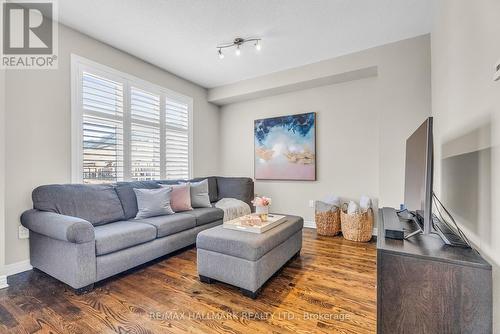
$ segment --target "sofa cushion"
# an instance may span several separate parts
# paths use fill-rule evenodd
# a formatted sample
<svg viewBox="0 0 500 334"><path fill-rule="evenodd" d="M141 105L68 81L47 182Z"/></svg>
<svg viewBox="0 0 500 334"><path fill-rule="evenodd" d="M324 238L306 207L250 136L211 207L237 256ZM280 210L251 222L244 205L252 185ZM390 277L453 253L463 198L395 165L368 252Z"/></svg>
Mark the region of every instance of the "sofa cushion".
<svg viewBox="0 0 500 334"><path fill-rule="evenodd" d="M183 212L183 214L190 215L194 216L196 220L196 226L198 226L210 223L219 220L223 219L224 215L224 211L222 209L216 208L197 208L190 211Z"/></svg>
<svg viewBox="0 0 500 334"><path fill-rule="evenodd" d="M132 182L118 182L115 187L116 187L116 192L122 205L125 217L124 219L127 220L131 219L135 217L138 211L137 201L136 196L133 189L153 189L160 188L160 186L157 182L153 181L136 181Z"/></svg>
<svg viewBox="0 0 500 334"><path fill-rule="evenodd" d="M157 231L155 227L152 225L130 221L121 221L95 227L96 255L102 255L107 254L143 243L150 241L156 238Z"/></svg>
<svg viewBox="0 0 500 334"><path fill-rule="evenodd" d="M218 199L218 194L217 177L212 176L210 177L203 177L191 179L190 182L199 182L205 179L207 179L208 183L208 187L209 193L210 202L216 202Z"/></svg>
<svg viewBox="0 0 500 334"><path fill-rule="evenodd" d="M252 207L252 201L254 197L254 181L250 178L223 177L217 177L218 195L218 200L225 198L235 198L240 200L248 204Z"/></svg>
<svg viewBox="0 0 500 334"><path fill-rule="evenodd" d="M109 185L66 184L64 185L46 185L38 187L33 191L32 196L34 208L43 211L53 212L64 215L83 219L95 226L125 219L124 212L119 198L113 186Z"/></svg>
<svg viewBox="0 0 500 334"><path fill-rule="evenodd" d="M134 222L148 224L156 227L157 231L157 238L163 237L183 231L192 228L196 227L196 218L192 215L181 213L176 213L172 215L159 216L138 220Z"/></svg>
<svg viewBox="0 0 500 334"><path fill-rule="evenodd" d="M169 180L161 180L157 181L158 184L165 185L175 185L183 183L185 183L189 182L189 180L183 179L171 179Z"/></svg>

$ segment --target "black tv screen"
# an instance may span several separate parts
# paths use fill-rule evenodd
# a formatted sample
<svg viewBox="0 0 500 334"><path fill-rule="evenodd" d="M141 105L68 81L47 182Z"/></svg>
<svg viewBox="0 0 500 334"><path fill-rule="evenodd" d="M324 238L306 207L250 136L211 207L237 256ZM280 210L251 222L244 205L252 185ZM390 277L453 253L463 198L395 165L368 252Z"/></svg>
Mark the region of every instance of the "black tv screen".
<svg viewBox="0 0 500 334"><path fill-rule="evenodd" d="M418 128L406 141L405 183L404 196L404 204L408 210L416 213L419 219L418 220L422 227L425 235L431 233L432 219L432 192L433 164L433 135L432 130L433 120L430 116L425 122L421 124Z"/></svg>

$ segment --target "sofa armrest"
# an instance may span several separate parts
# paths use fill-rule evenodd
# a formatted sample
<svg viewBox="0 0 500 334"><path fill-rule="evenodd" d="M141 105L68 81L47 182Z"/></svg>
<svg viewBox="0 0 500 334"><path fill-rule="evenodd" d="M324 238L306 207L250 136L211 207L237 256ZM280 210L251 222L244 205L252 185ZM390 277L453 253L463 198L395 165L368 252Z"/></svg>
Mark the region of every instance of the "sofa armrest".
<svg viewBox="0 0 500 334"><path fill-rule="evenodd" d="M85 220L75 217L63 215L57 213L41 211L33 209L24 212L21 217L21 224L28 229L45 236L55 239L72 243L84 243L92 241L95 239L94 228L92 224Z"/></svg>

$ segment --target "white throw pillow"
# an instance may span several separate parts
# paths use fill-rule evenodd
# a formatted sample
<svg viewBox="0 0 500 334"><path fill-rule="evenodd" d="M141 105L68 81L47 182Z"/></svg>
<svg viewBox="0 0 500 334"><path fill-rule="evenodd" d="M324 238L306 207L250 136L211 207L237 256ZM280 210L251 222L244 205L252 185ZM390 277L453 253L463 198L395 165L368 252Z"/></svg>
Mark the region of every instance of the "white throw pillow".
<svg viewBox="0 0 500 334"><path fill-rule="evenodd" d="M190 186L191 206L194 208L203 208L207 207L208 208L212 207L210 202L209 193L208 180L206 179L199 182L189 182Z"/></svg>
<svg viewBox="0 0 500 334"><path fill-rule="evenodd" d="M368 209L372 207L372 203L370 198L368 196L364 195L360 197L360 207L362 212L366 212Z"/></svg>
<svg viewBox="0 0 500 334"><path fill-rule="evenodd" d="M340 207L340 199L338 196L331 194L329 194L324 198L322 202L333 205L337 207Z"/></svg>
<svg viewBox="0 0 500 334"><path fill-rule="evenodd" d="M170 198L172 190L172 187L163 187L155 189L134 189L137 200L138 211L135 219L140 219L157 216L174 214L170 204Z"/></svg>
<svg viewBox="0 0 500 334"><path fill-rule="evenodd" d="M350 201L348 205L347 212L347 214L354 214L359 213L359 207L357 203L353 201Z"/></svg>

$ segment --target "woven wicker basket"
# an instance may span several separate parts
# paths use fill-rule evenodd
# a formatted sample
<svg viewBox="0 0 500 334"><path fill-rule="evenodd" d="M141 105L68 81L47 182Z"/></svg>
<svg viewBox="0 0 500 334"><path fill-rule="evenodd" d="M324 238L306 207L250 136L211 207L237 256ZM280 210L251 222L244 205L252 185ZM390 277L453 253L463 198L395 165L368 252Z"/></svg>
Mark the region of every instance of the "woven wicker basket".
<svg viewBox="0 0 500 334"><path fill-rule="evenodd" d="M343 205L340 215L341 217L341 226L343 237L348 240L360 242L366 242L371 241L374 222L373 211L370 207L366 212L353 214L347 214L347 208Z"/></svg>
<svg viewBox="0 0 500 334"><path fill-rule="evenodd" d="M340 233L341 229L340 210L337 206L319 201L315 201L315 219L317 230L317 235L330 236L334 236Z"/></svg>

